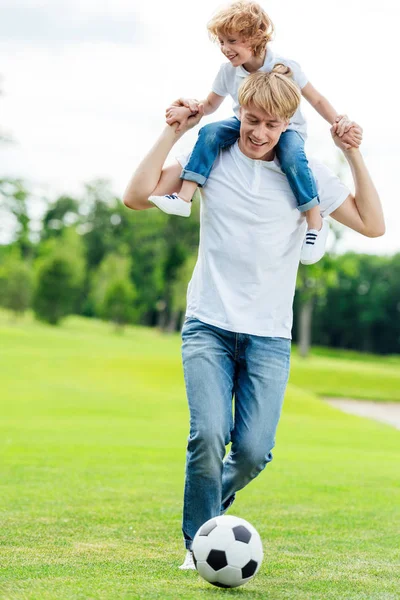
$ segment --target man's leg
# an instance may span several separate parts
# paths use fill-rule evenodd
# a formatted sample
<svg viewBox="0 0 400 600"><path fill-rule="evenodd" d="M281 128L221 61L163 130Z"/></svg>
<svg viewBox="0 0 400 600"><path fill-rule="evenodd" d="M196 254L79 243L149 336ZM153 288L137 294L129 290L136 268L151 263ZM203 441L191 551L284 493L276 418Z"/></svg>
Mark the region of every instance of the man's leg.
<svg viewBox="0 0 400 600"><path fill-rule="evenodd" d="M280 416L289 373L290 357L290 340L283 338L273 338L254 336L242 336L241 344L238 349L239 368L234 391L235 399L235 424L231 435L232 446L223 468L222 483L222 499L221 510L223 511L232 503L235 493L246 485L259 474L272 459L272 449L275 443L275 435Z"/></svg>
<svg viewBox="0 0 400 600"><path fill-rule="evenodd" d="M232 402L234 371L234 334L206 324L194 319L187 319L182 330L182 352L185 380L190 413L190 433L188 441L184 498L183 523L182 527L187 549L191 549L192 540L199 527L207 520L219 514L221 502L222 469L225 452L225 446L229 443L232 426Z"/></svg>

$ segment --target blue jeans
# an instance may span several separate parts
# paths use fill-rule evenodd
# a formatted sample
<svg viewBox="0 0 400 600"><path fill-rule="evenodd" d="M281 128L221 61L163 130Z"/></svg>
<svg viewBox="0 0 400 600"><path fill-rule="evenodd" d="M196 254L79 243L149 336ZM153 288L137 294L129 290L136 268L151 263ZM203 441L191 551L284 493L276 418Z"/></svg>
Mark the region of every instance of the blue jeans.
<svg viewBox="0 0 400 600"><path fill-rule="evenodd" d="M259 474L272 459L272 453L289 373L291 343L289 339L274 337L264 337L230 332L202 322L194 318L190 318L185 321L182 331L182 353L185 381L190 413L190 432L188 440L184 497L183 522L182 526L186 548L190 549L194 537L198 529L205 521L224 512L233 502L235 494ZM229 452L224 461L226 445L232 442Z"/></svg>
<svg viewBox="0 0 400 600"><path fill-rule="evenodd" d="M287 130L281 134L276 150L277 156L282 170L286 176L297 201L298 209L302 212L306 211L319 204L319 200L314 176L308 165L308 161L304 149L304 140L298 132L293 130ZM207 180L220 150L234 144L239 137L240 129L240 121L235 117L225 120L208 124L200 129L197 142L194 147L188 162L181 174L182 179L196 182L199 186L203 186Z"/></svg>

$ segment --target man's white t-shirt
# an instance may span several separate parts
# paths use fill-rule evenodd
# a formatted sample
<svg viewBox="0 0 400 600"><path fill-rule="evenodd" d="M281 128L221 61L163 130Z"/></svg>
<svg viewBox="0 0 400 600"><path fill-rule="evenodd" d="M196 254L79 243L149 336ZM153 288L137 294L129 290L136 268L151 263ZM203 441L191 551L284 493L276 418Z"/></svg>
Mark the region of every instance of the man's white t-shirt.
<svg viewBox="0 0 400 600"><path fill-rule="evenodd" d="M245 77L251 74L245 70L242 66L236 67L232 66L231 63L224 63L221 66L212 86L212 91L221 96L225 96L230 95L233 100L233 109L235 114L239 119L239 111L238 90ZM264 63L258 71L270 72L273 68L275 64L280 63L289 67L292 71L294 80L301 90L307 83L308 79L297 62L275 54L268 47ZM306 139L307 130L306 121L299 107L292 118L288 128L298 131L303 138Z"/></svg>
<svg viewBox="0 0 400 600"><path fill-rule="evenodd" d="M270 162L250 159L242 153L237 142L233 146L221 151L215 162L206 186L202 189L199 251L196 265L188 287L186 316L195 318L228 331L263 336L291 338L292 320L292 307L301 248L306 228L305 218L298 210L295 197L276 159ZM310 165L316 179L320 204L321 213L324 218L340 206L350 193L347 187L325 166L319 162L312 160ZM182 166L188 161L186 156L178 159Z"/></svg>

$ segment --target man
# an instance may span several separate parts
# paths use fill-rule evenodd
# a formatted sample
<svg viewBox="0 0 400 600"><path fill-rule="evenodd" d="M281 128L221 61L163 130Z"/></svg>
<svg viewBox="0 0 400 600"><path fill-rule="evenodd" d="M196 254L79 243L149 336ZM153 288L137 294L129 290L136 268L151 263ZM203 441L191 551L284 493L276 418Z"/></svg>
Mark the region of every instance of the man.
<svg viewBox="0 0 400 600"><path fill-rule="evenodd" d="M272 451L289 373L292 305L305 221L296 208L296 202L287 180L275 158L275 147L300 101L298 89L291 79L280 73L257 72L247 77L240 88L241 122L240 137L237 143L220 153L202 193L199 255L188 290L186 319L182 332L184 373L190 412L190 434L188 439L183 518L183 531L187 553L182 569L194 568L191 551L192 540L197 530L206 520L224 512L232 503L237 492L258 475L272 458ZM355 196L321 163L310 161L317 182L322 216L329 215L341 223L369 238L383 235L385 226L380 201L359 149L351 148L338 136L334 125L331 130L334 142L343 152L350 166L355 184ZM124 195L125 206L138 210L152 208L148 196L170 194L179 189L181 164L163 167L169 151L184 132L199 122L203 112L200 106L199 113L191 118L179 133L167 126L158 141L137 169ZM226 444L232 442L230 452L224 461ZM232 397L235 403L234 418L232 412Z"/></svg>

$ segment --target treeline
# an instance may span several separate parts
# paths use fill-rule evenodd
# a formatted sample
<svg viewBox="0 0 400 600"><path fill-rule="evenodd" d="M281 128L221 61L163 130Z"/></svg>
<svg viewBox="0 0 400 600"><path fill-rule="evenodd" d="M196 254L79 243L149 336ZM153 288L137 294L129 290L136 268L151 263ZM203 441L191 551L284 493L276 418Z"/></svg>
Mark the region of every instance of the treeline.
<svg viewBox="0 0 400 600"><path fill-rule="evenodd" d="M199 203L195 202L191 218L168 217L156 209L138 212L128 210L112 192L107 182L99 181L86 185L81 197L61 196L51 203L43 198L36 198L23 182L4 178L0 183L0 236L7 240L0 247L0 304L19 314L32 308L37 318L56 326L67 314L78 314L108 320L120 329L127 323L155 326L172 331L179 329L185 311L186 287L196 260L199 230ZM329 255L316 265L300 268L295 305L294 339L299 341L303 354L307 353L311 340L318 344L383 353L398 353L400 348L400 255L387 257L348 254L341 256ZM44 207L39 216L36 209L40 204Z"/></svg>
<svg viewBox="0 0 400 600"><path fill-rule="evenodd" d="M34 209L46 200L34 197L22 182L13 180L0 180L0 233L3 237L12 230L12 238L7 245L0 246L0 304L12 310L17 314L31 307L37 318L55 325L65 316L71 313L97 317L111 321L120 327L127 323L159 326L165 329L175 329L184 310L186 277L193 265L198 243L199 217L195 209L191 219L169 218L158 210L135 212L128 210L112 192L105 181L96 181L86 186L81 198L62 196L52 203L47 203L39 221Z"/></svg>
<svg viewBox="0 0 400 600"><path fill-rule="evenodd" d="M315 344L383 354L400 353L400 253L389 257L348 253L332 258L335 271L335 279L332 285L327 287L323 295L314 297L314 307L312 323L312 339ZM299 296L295 303L295 315L298 321L302 308Z"/></svg>

